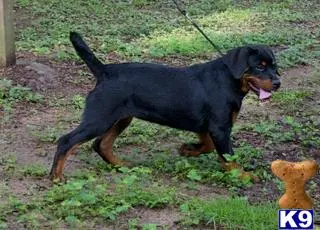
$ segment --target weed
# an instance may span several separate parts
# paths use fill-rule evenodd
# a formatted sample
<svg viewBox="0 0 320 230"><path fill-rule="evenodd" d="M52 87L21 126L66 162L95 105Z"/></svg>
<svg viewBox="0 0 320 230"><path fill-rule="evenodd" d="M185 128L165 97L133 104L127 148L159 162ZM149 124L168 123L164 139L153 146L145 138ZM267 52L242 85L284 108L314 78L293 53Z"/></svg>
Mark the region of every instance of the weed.
<svg viewBox="0 0 320 230"><path fill-rule="evenodd" d="M22 174L26 176L38 177L42 177L46 175L47 175L48 171L47 172L47 167L46 167L43 165L36 164L32 164L30 165L25 165L21 170Z"/></svg>
<svg viewBox="0 0 320 230"><path fill-rule="evenodd" d="M9 154L2 156L0 159L0 165L3 167L4 171L7 171L11 172L15 170L17 166L16 163L17 165L17 159L15 154Z"/></svg>
<svg viewBox="0 0 320 230"><path fill-rule="evenodd" d="M82 96L77 94L73 96L72 99L72 104L75 109L84 109L85 103L85 98Z"/></svg>
<svg viewBox="0 0 320 230"><path fill-rule="evenodd" d="M191 179L189 180L200 181L202 179L201 176L201 174L200 176L196 169L192 169L188 172L187 177L187 178Z"/></svg>
<svg viewBox="0 0 320 230"><path fill-rule="evenodd" d="M285 116L283 119L277 122L273 121L261 121L256 124L246 125L245 129L251 130L263 135L274 143L289 142L293 142L297 144L301 144L306 147L315 147L320 146L319 127L318 123L316 119L312 119L304 118L300 121L290 116Z"/></svg>
<svg viewBox="0 0 320 230"><path fill-rule="evenodd" d="M56 142L61 135L62 133L63 127L41 127L41 129L38 128L40 127L34 127L36 126L29 125L28 128L29 128L32 135L38 138L39 138L40 141L45 142L52 143L56 143Z"/></svg>
<svg viewBox="0 0 320 230"><path fill-rule="evenodd" d="M11 80L5 79L1 79L0 82L0 105L16 102L24 100L28 102L37 102L41 101L42 97L40 94L34 93L32 92L30 88L23 87L19 85L14 86Z"/></svg>
<svg viewBox="0 0 320 230"><path fill-rule="evenodd" d="M308 39L301 44L296 44L291 46L287 49L280 52L278 56L279 62L279 66L283 67L281 68L286 68L296 66L297 64L308 65L316 65L317 63L317 59L319 56L318 50L320 46L318 41L313 39Z"/></svg>
<svg viewBox="0 0 320 230"><path fill-rule="evenodd" d="M9 119L10 114L12 109L12 107L15 103L23 101L34 103L41 102L43 97L43 96L37 93L31 92L33 91L29 88L23 87L19 85L13 85L12 81L5 78L4 79L0 79L0 110L2 110L3 109L8 117L5 119Z"/></svg>
<svg viewBox="0 0 320 230"><path fill-rule="evenodd" d="M40 211L33 211L22 215L17 218L19 224L20 223L27 223L27 226L31 229L39 229L41 225L40 219L41 221L41 216L42 216Z"/></svg>
<svg viewBox="0 0 320 230"><path fill-rule="evenodd" d="M7 197L11 196L10 195L10 190L7 185L3 184L5 183L0 183L0 198L4 200L4 202L1 202L0 205L0 229L7 229L7 226L6 219L10 212L9 204ZM3 199L4 198L6 199Z"/></svg>
<svg viewBox="0 0 320 230"><path fill-rule="evenodd" d="M129 230L134 230L138 229L138 220L136 219L132 219L128 220L128 226Z"/></svg>
<svg viewBox="0 0 320 230"><path fill-rule="evenodd" d="M157 230L158 225L156 224L143 224L142 226L142 230Z"/></svg>
<svg viewBox="0 0 320 230"><path fill-rule="evenodd" d="M278 92L276 92L274 93L272 99L274 104L283 107L285 106L285 111L288 112L292 111L296 111L306 98L311 96L312 95L310 91L302 90L282 90Z"/></svg>
<svg viewBox="0 0 320 230"><path fill-rule="evenodd" d="M8 227L6 223L1 220L0 221L0 229L7 229L7 227Z"/></svg>
<svg viewBox="0 0 320 230"><path fill-rule="evenodd" d="M243 187L251 184L249 177L243 180L239 178L239 171L235 170L230 172L226 172L222 169L218 159L218 155L215 153L210 154L203 154L198 157L190 157L188 158L176 156L168 154L156 154L150 159L145 160L142 164L155 169L159 172L164 173L169 173L173 177L183 178L202 183L214 183L218 184L220 183L229 186ZM262 156L261 150L254 148L246 143L244 143L235 150L234 156L227 156L230 160L234 160L247 169L252 170L253 164L257 173L262 176L265 166L259 160ZM251 164L253 159L257 163Z"/></svg>
<svg viewBox="0 0 320 230"><path fill-rule="evenodd" d="M293 136L292 141L300 143L304 146L309 147L319 147L320 145L320 137L319 133L320 129L319 124L316 123L318 122L311 119L307 119L305 122L301 123L296 120L293 117L287 116L284 119L284 124L287 125L293 134Z"/></svg>

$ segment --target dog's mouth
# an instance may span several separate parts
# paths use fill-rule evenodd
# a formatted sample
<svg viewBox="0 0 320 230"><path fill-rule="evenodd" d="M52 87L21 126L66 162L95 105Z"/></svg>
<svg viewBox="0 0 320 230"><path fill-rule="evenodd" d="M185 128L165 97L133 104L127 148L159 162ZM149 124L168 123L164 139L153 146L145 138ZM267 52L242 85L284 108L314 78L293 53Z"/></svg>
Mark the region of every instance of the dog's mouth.
<svg viewBox="0 0 320 230"><path fill-rule="evenodd" d="M252 83L249 82L248 84L249 84L251 90L258 96L260 101L263 102L267 101L271 99L272 93L269 91L263 90L265 89L255 87Z"/></svg>

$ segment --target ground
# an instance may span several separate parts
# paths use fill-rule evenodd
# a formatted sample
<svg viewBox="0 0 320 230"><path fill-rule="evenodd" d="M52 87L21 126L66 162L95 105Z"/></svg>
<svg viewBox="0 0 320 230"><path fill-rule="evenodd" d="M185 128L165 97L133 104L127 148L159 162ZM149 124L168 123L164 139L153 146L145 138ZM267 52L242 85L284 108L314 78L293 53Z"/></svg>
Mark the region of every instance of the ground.
<svg viewBox="0 0 320 230"><path fill-rule="evenodd" d="M44 1L18 0L15 6L17 33L17 65L6 69L0 69L0 153L0 229L157 229L275 229L277 225L277 200L283 193L283 184L271 173L270 163L277 159L295 161L313 159L320 163L320 122L319 25L319 3L315 1L210 1L185 1L190 15L200 23L208 34L223 50L249 43L261 43L270 45L275 52L280 67L282 86L269 103L260 104L252 93L247 96L232 135L236 154L230 157L258 176L259 181L240 180L236 171L226 173L221 169L215 153L205 154L197 158L179 156L177 149L182 143L196 141L194 134L136 120L117 141L115 151L122 159L132 162L132 167L115 168L103 162L91 148L91 143L83 145L77 156L68 160L65 173L68 180L66 184L53 185L47 176L53 159L58 138L79 124L86 94L94 87L95 80L86 67L76 56L68 39L68 31L73 30L80 31L102 60L107 63L134 61L163 63L174 66L183 66L209 60L216 57L215 51L177 12L171 3L164 1L135 0L131 1L106 1L103 5L93 0L69 1L54 0ZM307 190L313 198L316 213L320 212L320 178L318 174L307 185Z"/></svg>

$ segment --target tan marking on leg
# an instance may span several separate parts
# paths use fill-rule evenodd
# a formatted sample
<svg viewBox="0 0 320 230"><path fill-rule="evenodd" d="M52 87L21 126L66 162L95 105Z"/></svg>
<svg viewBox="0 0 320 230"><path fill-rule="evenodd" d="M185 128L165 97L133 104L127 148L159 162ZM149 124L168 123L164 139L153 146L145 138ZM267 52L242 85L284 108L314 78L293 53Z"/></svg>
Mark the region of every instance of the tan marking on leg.
<svg viewBox="0 0 320 230"><path fill-rule="evenodd" d="M191 149L187 144L183 144L180 148L180 154L186 156L198 156L202 153L207 153L211 152L215 149L211 136L210 137L209 133L199 133L199 144L197 144L191 145Z"/></svg>
<svg viewBox="0 0 320 230"><path fill-rule="evenodd" d="M237 111L233 111L232 114L232 124L234 125L237 119L239 112Z"/></svg>
<svg viewBox="0 0 320 230"><path fill-rule="evenodd" d="M99 148L100 152L100 156L106 161L114 165L126 165L126 163L122 161L116 156L113 153L113 149L112 151L113 144L117 137L128 127L132 120L132 117L128 117L130 118L126 118L119 121L105 134L102 137Z"/></svg>
<svg viewBox="0 0 320 230"><path fill-rule="evenodd" d="M199 136L200 142L202 145L200 151L205 153L206 152L212 152L215 148L214 144L210 135L207 131L206 133L200 133Z"/></svg>
<svg viewBox="0 0 320 230"><path fill-rule="evenodd" d="M73 146L67 153L58 159L57 164L57 165L54 172L53 173L54 178L53 179L63 180L63 171L65 163L67 159L70 155L75 155L77 151L77 149L80 145L81 144L76 144L78 145Z"/></svg>

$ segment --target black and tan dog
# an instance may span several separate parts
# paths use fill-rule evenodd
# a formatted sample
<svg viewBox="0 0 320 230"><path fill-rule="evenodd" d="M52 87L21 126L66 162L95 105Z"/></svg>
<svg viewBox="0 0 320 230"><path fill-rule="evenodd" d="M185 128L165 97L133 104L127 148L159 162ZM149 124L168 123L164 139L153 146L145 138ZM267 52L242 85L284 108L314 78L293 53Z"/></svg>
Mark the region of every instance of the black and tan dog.
<svg viewBox="0 0 320 230"><path fill-rule="evenodd" d="M230 137L232 126L235 121L245 95L252 89L262 100L269 98L272 90L276 90L280 85L275 58L271 50L264 46L247 46L234 49L228 52L225 56L203 64L198 64L183 68L175 68L164 65L135 63L111 64L104 65L97 59L82 39L78 33L70 32L70 39L79 56L83 59L97 79L96 87L87 95L86 106L81 123L77 128L60 138L51 171L51 176L55 179L63 179L63 167L68 156L76 153L76 148L83 143L97 137L94 148L104 160L113 164L123 164L112 152L112 145L116 138L130 123L133 117L179 129L194 132L200 134L200 144L192 146L183 145L180 150L185 155L198 155L202 152L212 151L214 146L222 161L227 162L222 154L233 154Z"/></svg>

